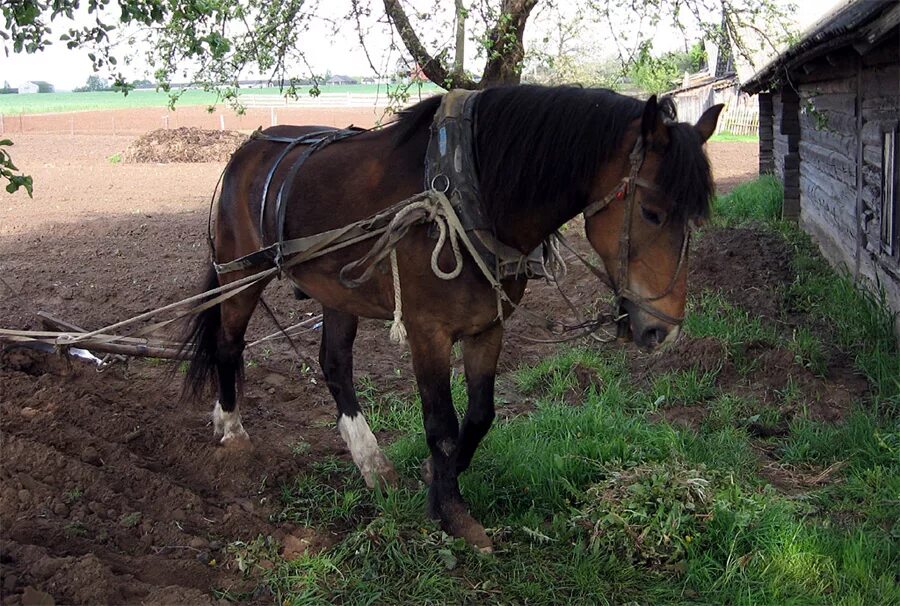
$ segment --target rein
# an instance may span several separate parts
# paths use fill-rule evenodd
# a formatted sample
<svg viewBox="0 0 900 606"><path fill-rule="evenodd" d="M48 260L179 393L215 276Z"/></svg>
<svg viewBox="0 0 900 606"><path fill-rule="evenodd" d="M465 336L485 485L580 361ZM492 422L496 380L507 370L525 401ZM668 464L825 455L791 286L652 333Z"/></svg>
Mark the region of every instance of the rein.
<svg viewBox="0 0 900 606"><path fill-rule="evenodd" d="M662 321L671 324L682 324L684 317L674 317L657 309L650 304L667 296L672 292L686 264L690 238L690 231L686 226L676 268L666 288L658 294L645 297L630 289L629 276L629 259L631 247L632 216L634 209L636 192L639 187L658 192L656 185L637 176L643 164L645 153L642 139L638 138L630 155L630 173L620 181L619 185L605 197L588 205L583 212L585 220L605 209L614 200L625 200L625 206L622 229L620 235L617 275L615 279L583 257L557 232L557 236L568 250L574 254L595 276L612 289L615 295L615 308L620 309L623 300L627 300L640 309ZM624 330L624 316L620 316L620 331Z"/></svg>

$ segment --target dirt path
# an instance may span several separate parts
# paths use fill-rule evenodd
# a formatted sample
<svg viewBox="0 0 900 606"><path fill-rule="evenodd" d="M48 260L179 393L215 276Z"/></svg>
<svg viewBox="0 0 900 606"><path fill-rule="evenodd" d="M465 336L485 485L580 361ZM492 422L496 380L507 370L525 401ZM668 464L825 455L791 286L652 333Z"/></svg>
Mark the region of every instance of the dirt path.
<svg viewBox="0 0 900 606"><path fill-rule="evenodd" d="M348 457L333 425L334 407L312 360L300 360L283 344L250 352L246 386L245 423L254 440L254 451L226 459L212 440L208 401L180 405L178 368L138 359L99 374L90 365L22 350L5 353L0 361L0 426L3 434L0 480L0 557L3 605L22 604L24 591L44 591L64 603L209 603L224 589L248 601L269 603L271 596L253 595L229 554L229 544L263 535L282 541L290 535L314 550L336 541L336 536L276 521L279 486L324 457ZM3 327L38 328L33 311L44 310L91 329L196 292L206 257L205 227L208 198L223 165L122 165L107 159L127 147L129 137L17 136L14 159L36 177L35 199L20 195L0 197L0 316ZM379 390L411 390L409 358L389 342L382 322L364 322L358 341L357 377L369 377ZM723 189L751 176L755 170L755 145L724 143L709 146L717 178ZM523 341L528 327L515 317L500 366L505 370L541 360L553 347ZM280 282L266 298L277 316L286 324L318 311L314 302L296 302ZM553 314L565 310L544 286L535 283L525 305ZM576 299L591 300L597 286L583 270L573 269L570 289ZM297 346L311 359L317 354L317 332L299 337ZM514 394L505 394L501 415L529 407ZM271 324L260 314L251 325L251 336L272 333ZM731 262L701 278L711 284L730 271ZM747 241L733 242L731 254L748 254ZM777 279L760 273L758 281Z"/></svg>

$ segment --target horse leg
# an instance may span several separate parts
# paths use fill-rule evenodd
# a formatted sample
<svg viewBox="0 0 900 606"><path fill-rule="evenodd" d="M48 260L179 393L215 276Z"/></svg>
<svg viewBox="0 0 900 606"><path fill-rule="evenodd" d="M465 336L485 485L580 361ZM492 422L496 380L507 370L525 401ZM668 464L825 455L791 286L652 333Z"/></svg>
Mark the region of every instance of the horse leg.
<svg viewBox="0 0 900 606"><path fill-rule="evenodd" d="M250 319L256 307L260 296L269 280L265 280L260 283L237 295L224 301L220 305L221 322L217 337L215 355L216 372L218 383L218 397L213 410L214 437L219 440L221 445L229 447L241 447L249 444L249 437L242 425L238 404L239 388L243 373L243 362L244 336Z"/></svg>
<svg viewBox="0 0 900 606"><path fill-rule="evenodd" d="M461 474L468 468L477 447L490 428L495 417L494 402L494 392L497 363L502 345L503 327L500 323L481 333L463 339L463 355L467 386L468 404L460 431L456 465L457 474ZM431 483L433 477L432 460L428 458L423 465L423 477L427 483Z"/></svg>
<svg viewBox="0 0 900 606"><path fill-rule="evenodd" d="M370 429L360 408L353 384L353 363L352 350L357 331L359 317L329 308L323 308L323 321L319 360L328 387L337 405L338 411L337 427L351 453L352 459L362 474L367 486L372 488L379 484L397 486L398 479L393 466L380 449L375 436Z"/></svg>
<svg viewBox="0 0 900 606"><path fill-rule="evenodd" d="M452 340L449 335L439 331L425 331L411 330L409 336L414 368L422 402L424 425L432 462L432 480L429 487L427 503L429 516L440 520L442 527L451 535L464 538L468 543L485 552L492 551L492 544L481 524L469 514L467 507L459 491L457 465L459 450L459 424L452 402L450 386L450 355Z"/></svg>

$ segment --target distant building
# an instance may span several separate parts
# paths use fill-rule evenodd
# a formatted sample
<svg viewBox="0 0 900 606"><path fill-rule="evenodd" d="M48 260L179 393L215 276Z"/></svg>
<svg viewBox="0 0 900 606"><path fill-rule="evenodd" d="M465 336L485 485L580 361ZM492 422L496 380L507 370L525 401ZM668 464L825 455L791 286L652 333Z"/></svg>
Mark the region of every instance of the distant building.
<svg viewBox="0 0 900 606"><path fill-rule="evenodd" d="M44 81L31 81L23 83L19 88L17 93L21 94L44 93L50 93L54 92L54 86L48 82Z"/></svg>
<svg viewBox="0 0 900 606"><path fill-rule="evenodd" d="M358 84L358 81L354 79L347 76L340 75L336 75L326 80L326 84L331 85L351 85Z"/></svg>

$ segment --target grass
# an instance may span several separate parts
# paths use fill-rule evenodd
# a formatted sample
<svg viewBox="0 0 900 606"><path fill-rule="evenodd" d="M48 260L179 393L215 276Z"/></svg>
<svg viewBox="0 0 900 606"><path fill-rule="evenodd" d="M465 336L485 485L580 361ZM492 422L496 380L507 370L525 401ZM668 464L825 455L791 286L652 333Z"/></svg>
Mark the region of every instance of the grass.
<svg viewBox="0 0 900 606"><path fill-rule="evenodd" d="M168 93L142 89L133 91L126 95L112 91L75 93L71 92L19 95L0 95L0 114L8 115L97 110L157 107L168 107L170 98ZM217 103L216 93L199 90L185 90L178 101L178 106L211 106ZM386 94L385 85L359 85L321 86L321 93ZM265 95L284 95L277 87L254 89L242 89L242 94ZM422 86L423 92L439 91L437 87L429 83ZM301 95L308 94L308 89L302 88L297 91ZM410 92L415 94L418 88L413 88Z"/></svg>
<svg viewBox="0 0 900 606"><path fill-rule="evenodd" d="M796 276L782 302L801 319L790 330L769 327L715 291L697 293L690 301L685 332L721 343L726 362L748 373L754 370L751 348L786 348L814 372L825 372L828 351L843 351L872 385L872 397L858 401L843 423L825 423L797 415L785 419L778 403L765 403L721 380L720 369L667 372L648 382L637 382L622 351L568 347L534 366L521 368L507 379L536 402L532 413L496 423L460 484L474 514L485 523L497 550L487 557L449 537L423 515L426 489L415 478L426 455L417 396L379 392L371 379L360 380L359 393L373 429L391 431L396 436L387 451L405 481L402 490L366 491L350 463L328 458L282 488L279 519L340 533L341 541L327 550L286 561L277 556L278 548L268 537L234 546L234 560L281 604L624 604L837 605L900 604L900 422L896 413L898 347L884 330L890 317L875 296L851 288L820 260L805 235L779 224L771 206L772 183L748 185L725 207L730 225L753 220L781 233L794 247ZM703 412L695 429L669 424L658 414L673 405ZM824 478L783 493L772 486L767 469L773 466L792 478ZM750 423L787 426L785 434L754 440L745 429ZM802 386L790 382L780 395L782 403L803 403ZM465 405L464 378L453 376L452 387L456 407ZM275 567L257 567L257 561L275 562Z"/></svg>
<svg viewBox="0 0 900 606"><path fill-rule="evenodd" d="M727 131L723 131L713 135L710 139L711 141L730 142L755 143L759 142L758 134L746 135L735 134Z"/></svg>

